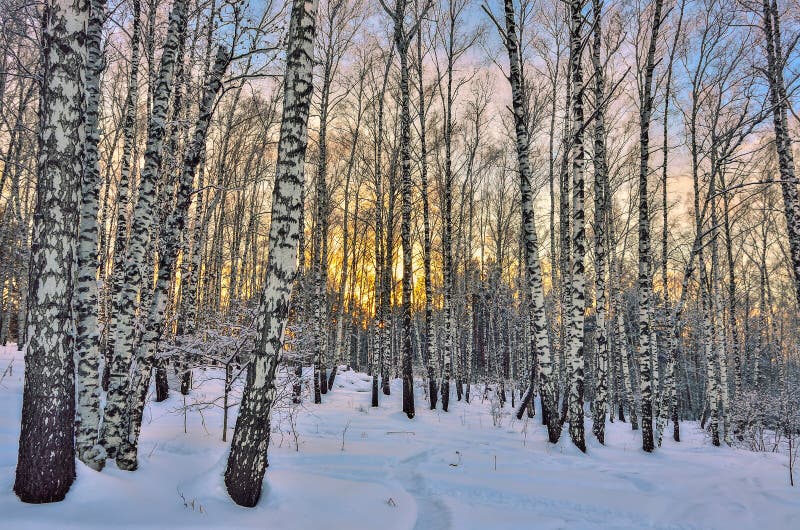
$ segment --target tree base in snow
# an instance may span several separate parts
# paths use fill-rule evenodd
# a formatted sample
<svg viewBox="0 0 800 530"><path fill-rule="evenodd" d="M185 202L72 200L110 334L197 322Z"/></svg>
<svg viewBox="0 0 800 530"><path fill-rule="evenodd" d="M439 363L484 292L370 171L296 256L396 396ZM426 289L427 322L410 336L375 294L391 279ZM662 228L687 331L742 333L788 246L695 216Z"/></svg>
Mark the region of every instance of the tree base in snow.
<svg viewBox="0 0 800 530"><path fill-rule="evenodd" d="M137 448L128 442L126 442L120 450L116 458L117 467L122 470L129 471L134 471L138 469Z"/></svg>
<svg viewBox="0 0 800 530"><path fill-rule="evenodd" d="M82 451L79 449L78 454L78 458L88 467L96 471L102 471L105 465L105 461L107 456L104 448L100 445L95 445Z"/></svg>

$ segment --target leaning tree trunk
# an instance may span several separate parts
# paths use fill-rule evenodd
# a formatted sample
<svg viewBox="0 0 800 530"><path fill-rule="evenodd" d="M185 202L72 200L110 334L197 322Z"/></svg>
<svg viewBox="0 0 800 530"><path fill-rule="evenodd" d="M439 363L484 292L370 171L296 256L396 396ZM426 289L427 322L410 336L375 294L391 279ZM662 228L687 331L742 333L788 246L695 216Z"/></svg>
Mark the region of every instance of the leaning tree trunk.
<svg viewBox="0 0 800 530"><path fill-rule="evenodd" d="M795 293L798 305L800 305L800 200L798 196L798 184L794 166L794 160L786 115L788 104L783 75L784 61L781 43L779 14L776 1L763 0L763 26L766 42L768 80L770 85L770 102L772 107L776 149L781 180L781 187L784 204L784 211L789 239L789 254L794 275Z"/></svg>
<svg viewBox="0 0 800 530"><path fill-rule="evenodd" d="M539 246L533 207L532 172L529 156L529 138L527 126L525 95L522 84L521 64L513 1L505 0L504 5L506 30L505 43L510 62L509 79L512 91L512 107L514 116L516 148L520 183L521 206L525 247L527 287L530 291L539 369L540 392L542 399L543 418L547 418L549 441L554 444L559 440L561 430L555 400L553 373L541 265L539 258ZM532 387L526 392L527 400L531 399L534 392ZM523 399L519 411L528 405Z"/></svg>
<svg viewBox="0 0 800 530"><path fill-rule="evenodd" d="M186 235L184 243L181 275L179 317L177 328L177 336L186 335L191 337L196 331L199 313L198 302L198 295L202 256L207 234L207 226L210 213L214 208L217 202L212 201L207 214L204 199L204 190L205 176L204 165L201 161L198 170L198 191L195 197L195 208L191 233ZM190 355L183 354L178 363L181 382L180 389L182 395L188 395L192 387L192 360ZM211 67L211 49L209 48L204 59L204 71L208 72ZM206 40L211 41L216 24L209 24L206 30ZM210 9L213 17L216 10L216 0L213 0Z"/></svg>
<svg viewBox="0 0 800 530"><path fill-rule="evenodd" d="M167 38L162 54L157 86L148 128L148 136L144 164L140 177L139 194L131 224L131 235L125 265L125 270L122 290L116 293L118 314L114 351L109 376L109 387L104 414L104 421L100 437L109 458L115 458L124 441L130 374L131 359L133 355L137 299L143 279L142 270L146 268L146 251L149 246L150 233L154 227L156 185L162 158L166 115L169 103L170 88L175 67L179 40L187 21L187 0L176 0L173 5Z"/></svg>
<svg viewBox="0 0 800 530"><path fill-rule="evenodd" d="M75 456L74 433L75 391L73 373L73 322L71 315L76 257L79 196L85 140L85 98L86 31L89 15L89 3L58 0L49 0L44 7L42 26L41 84L38 140L37 197L34 212L28 288L27 339L21 429L14 491L23 502L42 503L63 500L75 477Z"/></svg>
<svg viewBox="0 0 800 530"><path fill-rule="evenodd" d="M115 341L120 300L117 294L123 290L125 258L127 250L130 192L132 172L134 166L133 153L135 149L136 137L135 129L138 100L138 74L140 49L139 44L141 28L140 0L132 0L133 20L131 35L131 68L128 81L128 88L124 106L123 127L123 148L120 164L120 175L117 187L117 196L118 212L115 233L111 245L113 256L110 285L110 303L107 311L106 340L104 351L105 364L102 383L103 388L106 392L109 386L111 363L115 346Z"/></svg>
<svg viewBox="0 0 800 530"><path fill-rule="evenodd" d="M76 379L76 446L78 458L93 469L100 470L104 463L104 451L98 443L98 432L100 420L100 382L99 371L100 351L98 323L98 291L97 284L98 260L98 200L101 181L98 159L100 78L103 68L103 60L101 48L102 27L105 11L105 0L91 0L90 5L90 15L87 27L86 112L85 116L86 136L83 179L81 185L81 201L78 249L78 271L75 302L76 337L75 341Z"/></svg>
<svg viewBox="0 0 800 530"><path fill-rule="evenodd" d="M297 265L297 246L307 138L307 125L312 89L313 54L317 0L293 0L289 31L286 72L284 80L284 103L272 204L265 288L261 296L257 325L258 337L248 369L247 377L225 473L225 482L228 493L238 505L253 507L260 498L263 477L266 469L270 427L270 413L276 394L275 375L282 349L285 328L288 316L288 305Z"/></svg>
<svg viewBox="0 0 800 530"><path fill-rule="evenodd" d="M135 376L127 407L127 420L124 441L117 455L117 464L121 469L136 470L137 463L138 438L141 426L142 416L159 338L164 330L165 311L170 294L171 277L182 245L182 239L191 200L191 193L196 169L204 158L207 134L216 98L222 86L222 78L230 59L230 51L220 46L213 67L206 82L199 108L197 121L191 144L186 153L179 181L175 207L168 216L158 246L158 268L156 284L149 308L143 333L137 348L134 372Z"/></svg>

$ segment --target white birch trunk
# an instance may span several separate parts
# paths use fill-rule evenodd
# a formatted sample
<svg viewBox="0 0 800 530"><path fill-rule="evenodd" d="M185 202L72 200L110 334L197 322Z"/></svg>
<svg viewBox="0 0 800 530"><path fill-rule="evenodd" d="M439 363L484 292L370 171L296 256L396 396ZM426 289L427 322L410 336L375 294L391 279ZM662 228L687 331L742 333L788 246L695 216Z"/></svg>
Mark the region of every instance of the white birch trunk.
<svg viewBox="0 0 800 530"><path fill-rule="evenodd" d="M75 477L75 453L74 436L75 392L73 370L74 337L73 332L72 307L77 251L79 196L85 140L85 66L87 59L85 40L90 6L85 0L49 0L44 6L42 25L41 87L38 137L37 196L33 217L25 353L25 369L21 429L14 491L23 502L39 503L63 501Z"/></svg>
<svg viewBox="0 0 800 530"><path fill-rule="evenodd" d="M126 259L123 289L116 293L118 311L115 344L109 376L109 387L100 438L109 458L115 458L124 441L130 377L130 370L134 345L136 302L142 283L148 279L145 275L150 257L146 253L155 221L155 205L156 185L162 160L165 131L165 122L169 101L170 87L174 72L179 41L187 21L187 0L176 0L171 11L169 29L162 57L149 125L144 164L140 177L139 194L131 224L131 236Z"/></svg>
<svg viewBox="0 0 800 530"><path fill-rule="evenodd" d="M608 393L608 342L606 326L606 278L607 266L605 225L608 223L605 191L606 187L607 171L605 136L605 100L604 73L600 55L602 40L602 0L593 0L594 23L593 32L592 59L595 85L594 90L595 108L594 141L594 198L595 286L596 323L595 328L595 353L597 358L596 389L594 407L593 432L600 443L604 443L605 427Z"/></svg>
<svg viewBox="0 0 800 530"><path fill-rule="evenodd" d="M106 331L107 339L104 353L105 365L103 379L103 389L108 391L111 363L114 354L119 304L123 301L116 295L123 289L125 259L127 252L128 233L133 169L136 164L133 158L136 140L136 118L138 102L138 75L140 48L139 44L141 28L140 0L132 0L133 20L130 45L131 49L131 62L127 93L124 106L123 129L123 148L120 166L120 177L117 187L118 214L112 246L113 252L113 260L110 283L110 301L107 316Z"/></svg>
<svg viewBox="0 0 800 530"><path fill-rule="evenodd" d="M653 12L653 19L646 60L644 79L642 88L640 116L640 160L639 177L638 268L639 332L638 355L640 367L640 378L642 417L642 443L644 452L652 452L654 448L653 425L653 397L651 359L651 338L650 311L652 303L652 279L648 179L649 169L648 165L649 155L649 129L653 102L652 89L657 38L662 20L663 0L656 0Z"/></svg>
<svg viewBox="0 0 800 530"><path fill-rule="evenodd" d="M529 155L529 140L525 110L525 97L522 86L521 63L513 0L504 0L505 24L505 43L510 63L510 72L509 79L512 91L512 109L514 116L516 149L520 182L521 205L526 252L526 273L531 302L540 374L540 386L542 399L543 419L547 424L550 443L557 443L561 430L555 398L554 376L553 372L544 295L542 272L539 254L539 246L533 207L532 176Z"/></svg>
<svg viewBox="0 0 800 530"><path fill-rule="evenodd" d="M158 242L158 271L155 289L148 308L145 325L136 353L133 383L127 405L125 432L125 440L117 454L117 464L121 469L132 470L137 468L138 437L141 426L142 416L159 338L164 330L165 312L170 293L171 276L180 250L191 198L191 192L197 166L201 163L205 156L206 139L215 100L222 86L222 78L229 62L230 51L220 47L213 67L205 84L192 141L185 155L182 169L178 183L176 203L165 223L163 233Z"/></svg>
<svg viewBox="0 0 800 530"><path fill-rule="evenodd" d="M262 481L266 467L270 427L270 414L276 391L274 381L283 345L284 333L289 311L288 305L297 265L297 245L300 228L299 223L307 141L307 126L312 87L313 54L317 0L293 0L289 31L286 72L284 80L284 106L278 150L277 168L273 192L266 278L264 290L261 296L257 325L258 337L248 369L247 378L225 473L226 487L234 502L243 506L254 506L260 497Z"/></svg>
<svg viewBox="0 0 800 530"><path fill-rule="evenodd" d="M800 198L798 198L798 183L795 171L793 154L787 119L788 100L783 76L784 62L781 39L779 13L776 0L763 0L763 29L765 34L767 57L767 71L770 88L770 102L772 106L775 140L784 206L784 211L789 239L789 255L794 276L795 296L800 307Z"/></svg>
<svg viewBox="0 0 800 530"><path fill-rule="evenodd" d="M572 0L570 6L570 73L572 84L572 96L571 109L573 133L571 137L572 175L572 258L570 299L569 338L567 356L569 391L568 398L570 436L573 442L581 451L585 452L584 417L583 405L584 389L584 327L586 300L585 295L585 266L584 262L586 251L584 196L585 196L583 131L584 127L583 106L582 39L583 16L582 9L584 3L580 0Z"/></svg>

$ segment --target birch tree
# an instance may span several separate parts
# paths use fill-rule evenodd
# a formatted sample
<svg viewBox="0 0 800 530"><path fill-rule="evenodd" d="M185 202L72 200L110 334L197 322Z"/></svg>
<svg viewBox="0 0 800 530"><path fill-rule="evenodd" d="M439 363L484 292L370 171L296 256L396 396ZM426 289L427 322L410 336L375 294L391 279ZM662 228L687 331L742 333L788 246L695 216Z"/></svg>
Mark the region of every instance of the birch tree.
<svg viewBox="0 0 800 530"><path fill-rule="evenodd" d="M146 319L145 327L136 352L134 378L131 395L128 399L124 442L117 456L117 464L121 469L133 470L137 468L138 436L141 428L142 416L155 358L158 340L163 332L166 306L170 294L169 289L173 270L178 258L190 203L196 168L204 159L207 133L210 123L214 104L222 85L222 78L230 60L230 51L219 46L213 67L205 84L198 111L198 116L191 144L185 155L179 179L175 205L167 218L158 246L158 269L156 283Z"/></svg>
<svg viewBox="0 0 800 530"><path fill-rule="evenodd" d="M585 195L583 131L584 133L582 55L584 37L582 33L584 1L580 0L572 0L570 4L570 74L572 90L571 113L572 134L571 139L572 173L572 263L570 297L571 303L569 325L568 367L569 395L569 430L572 441L581 451L585 452L583 399L584 395L584 326L586 302L585 297L585 260L586 248L584 199Z"/></svg>
<svg viewBox="0 0 800 530"><path fill-rule="evenodd" d="M648 186L650 146L649 131L653 101L653 75L655 68L657 40L662 19L663 0L656 0L653 9L652 21L645 62L644 78L640 88L640 110L639 114L640 136L639 142L640 160L638 190L639 195L638 242L638 278L637 283L639 308L638 329L638 355L640 371L640 386L642 398L641 407L642 413L641 417L643 446L644 452L652 452L654 448L653 433L653 391L652 387L650 310L652 302L652 281L650 239L650 216Z"/></svg>
<svg viewBox="0 0 800 530"><path fill-rule="evenodd" d="M422 342L422 355L426 362L429 401L431 410L435 410L438 402L438 389L436 367L438 363L438 355L435 338L436 332L433 314L433 293L431 256L432 250L428 172L427 115L427 107L423 74L422 29L422 24L419 24L417 30L417 67L419 127L420 159L420 192L422 204L423 230L423 271L425 288L424 293L424 338ZM415 0L415 9L419 3Z"/></svg>
<svg viewBox="0 0 800 530"><path fill-rule="evenodd" d="M772 109L775 146L778 159L778 167L781 179L781 186L789 243L789 255L794 277L794 284L798 306L800 306L800 200L798 196L798 187L787 117L787 110L789 106L783 72L786 67L780 28L780 14L776 0L762 0L762 26L764 33L770 101Z"/></svg>
<svg viewBox="0 0 800 530"><path fill-rule="evenodd" d="M541 265L539 255L539 246L533 207L532 176L529 154L529 141L525 109L520 56L513 0L504 0L505 25L504 29L495 19L487 7L483 6L484 11L490 16L500 32L509 57L509 80L512 92L512 109L514 120L516 153L519 173L522 220L525 248L527 288L530 292L533 324L539 367L539 377L542 400L543 418L548 427L549 442L556 443L560 436L561 427L558 416L549 340ZM526 394L532 398L534 389L531 385Z"/></svg>
<svg viewBox="0 0 800 530"><path fill-rule="evenodd" d="M123 273L127 248L130 207L130 193L134 164L133 156L136 140L135 133L136 117L138 102L140 50L141 18L141 0L131 0L133 17L130 44L131 55L128 82L122 122L124 140L120 166L120 174L117 186L117 216L115 233L112 239L111 248L113 259L110 283L110 300L107 311L106 336L104 356L105 365L102 383L104 392L109 390L110 372L116 341L117 317L119 310L119 304L123 302L116 294L122 291L124 278Z"/></svg>
<svg viewBox="0 0 800 530"><path fill-rule="evenodd" d="M592 56L595 110L594 124L594 218L595 270L595 354L597 358L596 393L593 408L593 432L600 443L604 443L608 385L608 359L609 355L606 325L606 277L607 267L605 226L608 222L606 188L607 174L605 116L605 72L600 58L602 43L602 8L603 4L601 0L593 0Z"/></svg>
<svg viewBox="0 0 800 530"><path fill-rule="evenodd" d="M144 157L144 165L140 174L139 193L131 223L131 235L126 257L123 289L115 294L119 299L117 306L119 310L114 351L109 372L109 387L100 438L109 458L116 458L118 452L124 443L127 402L129 389L131 360L134 353L134 327L137 296L145 275L146 250L149 245L150 235L154 224L156 187L162 159L166 117L180 36L184 33L187 20L187 0L176 0L172 7L168 32L161 59L151 116L148 125L147 146Z"/></svg>
<svg viewBox="0 0 800 530"><path fill-rule="evenodd" d="M312 251L312 264L314 287L314 326L313 333L315 361L314 368L318 378L321 394L327 393L328 381L325 369L329 318L327 288L328 266L328 240L330 209L329 185L327 179L328 168L327 135L331 109L335 105L331 103L332 84L339 68L340 61L354 38L353 9L345 0L332 0L325 3L324 15L319 34L320 61L322 66L320 90L318 148L318 157L315 184L316 207Z"/></svg>
<svg viewBox="0 0 800 530"><path fill-rule="evenodd" d="M265 471L270 429L270 413L275 397L275 374L280 358L288 312L288 303L296 270L301 191L303 182L309 108L313 90L312 81L313 57L317 0L293 0L287 44L287 58L284 82L284 106L278 150L277 168L273 193L265 286L261 295L257 325L258 337L247 371L247 379L240 407L225 473L225 483L229 494L238 505L252 507L259 501Z"/></svg>
<svg viewBox="0 0 800 530"><path fill-rule="evenodd" d="M98 271L98 197L100 189L100 168L98 163L100 78L103 70L103 60L101 46L102 27L105 15L105 2L101 0L92 0L86 33L87 61L85 90L86 96L85 126L86 130L84 164L81 188L81 201L79 228L78 263L75 309L76 328L75 349L77 409L76 414L76 447L78 457L89 466L99 470L104 462L104 449L97 443L100 418L100 381L99 372L100 352L99 333L97 317L98 303L97 275Z"/></svg>
<svg viewBox="0 0 800 530"><path fill-rule="evenodd" d="M407 30L405 21L407 4L407 0L396 0L394 8L390 8L384 1L380 0L383 9L392 20L394 28L394 44L400 63L400 90L401 96L400 129L401 195L402 206L401 213L401 231L403 268L402 287L402 368L403 390L403 410L410 420L415 415L414 402L412 362L412 328L411 313L412 279L411 204L411 170L410 131L411 125L408 49L422 17L429 8L429 3L411 27ZM390 252L391 238L387 238L387 252ZM448 409L443 396L443 410Z"/></svg>
<svg viewBox="0 0 800 530"><path fill-rule="evenodd" d="M85 100L87 54L85 42L90 13L88 1L49 0L45 3L42 22L42 43L39 127L38 132L37 193L34 216L27 307L27 339L21 427L14 491L23 502L36 503L58 502L64 499L75 477L74 417L75 413L74 347L72 309L77 242L79 200L86 134Z"/></svg>

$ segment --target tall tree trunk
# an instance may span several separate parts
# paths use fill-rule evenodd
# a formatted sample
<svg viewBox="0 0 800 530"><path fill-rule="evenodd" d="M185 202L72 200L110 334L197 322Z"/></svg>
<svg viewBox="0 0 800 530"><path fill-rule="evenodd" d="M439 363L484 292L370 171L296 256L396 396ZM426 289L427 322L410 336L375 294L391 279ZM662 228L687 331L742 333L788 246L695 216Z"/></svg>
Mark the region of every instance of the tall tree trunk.
<svg viewBox="0 0 800 530"><path fill-rule="evenodd" d="M120 310L119 305L122 301L117 294L123 290L125 259L127 253L128 231L130 210L132 178L133 168L137 165L133 159L136 140L136 118L138 102L138 77L140 48L139 43L141 28L141 11L140 0L132 0L133 20L130 45L131 49L131 63L124 109L123 124L123 147L119 182L117 186L117 197L118 209L115 233L111 243L113 255L110 284L110 304L107 312L106 339L104 354L105 363L102 384L104 390L108 391L111 367L116 340L117 316Z"/></svg>
<svg viewBox="0 0 800 530"><path fill-rule="evenodd" d="M608 388L608 342L606 330L606 281L607 261L605 244L607 239L605 227L608 222L605 191L606 187L607 171L605 132L605 100L604 73L600 55L602 42L602 0L593 0L594 22L592 48L592 58L594 77L595 120L594 127L594 209L595 275L595 305L596 309L595 342L595 354L597 358L597 368L595 377L596 387L594 406L593 432L600 443L604 443Z"/></svg>
<svg viewBox="0 0 800 530"><path fill-rule="evenodd" d="M726 417L728 413L727 349L724 317L726 312L723 304L721 292L722 284L720 270L721 265L719 257L718 224L716 182L720 175L712 169L709 190L709 198L711 205L711 213L710 217L711 227L710 235L711 239L711 273L709 289L709 305L711 309L711 320L713 337L710 338L713 351L712 355L714 366L709 369L709 375L713 371L718 371L719 381L714 376L714 384L709 386L709 399L712 404L712 412L716 411L716 418L712 417L712 421L716 421L716 436L713 440L714 445L719 445L719 431L722 430L725 441L730 444L730 434ZM712 168L715 167L715 158L712 150Z"/></svg>
<svg viewBox="0 0 800 530"><path fill-rule="evenodd" d="M76 381L76 446L78 458L93 469L100 470L104 463L104 450L98 443L98 433L100 422L100 377L99 373L100 347L98 324L98 291L97 287L98 259L98 200L101 183L98 159L100 79L103 68L103 59L101 47L102 28L105 15L105 0L91 0L89 18L86 33L87 60L86 77L86 107L85 122L86 130L78 242L78 270L75 303L76 336L75 341Z"/></svg>
<svg viewBox="0 0 800 530"><path fill-rule="evenodd" d="M781 188L784 204L784 211L789 239L789 254L794 276L795 294L798 306L800 306L800 200L798 196L798 186L787 119L788 98L783 77L784 62L781 39L779 14L776 0L763 0L763 26L766 42L768 80L770 85L770 101L772 108L775 143L778 160L778 167L781 179Z"/></svg>
<svg viewBox="0 0 800 530"><path fill-rule="evenodd" d="M650 319L652 299L652 281L650 235L649 194L648 190L649 132L653 101L652 89L657 39L662 19L663 0L655 0L652 24L645 66L644 79L641 90L640 129L639 205L638 278L637 284L639 308L639 335L638 354L640 369L640 384L642 399L642 446L645 453L654 451L653 428L653 397L650 341L651 337Z"/></svg>
<svg viewBox="0 0 800 530"><path fill-rule="evenodd" d="M513 0L504 0L505 22L505 44L510 61L509 80L512 91L512 107L514 118L516 147L520 185L521 206L526 252L526 275L531 302L540 374L540 390L542 398L543 417L547 418L549 441L556 444L560 436L561 427L559 421L555 399L554 381L545 304L542 272L539 257L539 246L533 207L532 172L529 156L529 143L525 99L522 83L521 63Z"/></svg>
<svg viewBox="0 0 800 530"><path fill-rule="evenodd" d="M327 54L322 74L319 134L318 143L319 150L315 186L316 207L314 214L315 221L312 242L312 264L314 301L313 305L314 319L312 330L314 361L313 366L315 380L315 403L321 403L321 394L327 394L327 384L326 361L328 329L327 264L328 212L327 163L327 135L329 102L332 72L331 57ZM316 393L316 385L319 385L320 393Z"/></svg>
<svg viewBox="0 0 800 530"><path fill-rule="evenodd" d="M395 328L394 299L394 248L395 206L397 193L396 170L396 159L397 151L396 146L392 150L387 176L388 184L387 204L385 224L385 236L383 245L382 288L382 326L383 332L381 350L381 390L384 395L391 395L390 383L392 376L392 365L394 349Z"/></svg>
<svg viewBox="0 0 800 530"><path fill-rule="evenodd" d="M662 243L661 267L664 311L666 316L669 310L668 259L668 195L669 109L671 95L674 60L677 50L683 22L686 0L681 0L678 20L670 52L667 68L663 124L662 171ZM678 415L677 386L677 376L678 334L676 318L671 320L673 332L668 332L669 357L665 379L665 386L661 401L667 400L668 404L666 410L661 406L659 410L659 419L657 423L657 445L661 445L663 429L666 424L667 417L670 413L674 422L673 437L674 441L680 441ZM687 289L682 286L680 308L675 308L674 316L678 316L683 306L683 298ZM685 276L683 286L688 282L688 276Z"/></svg>
<svg viewBox="0 0 800 530"><path fill-rule="evenodd" d="M136 302L142 283L149 284L142 271L147 268L146 260L151 259L146 253L155 221L155 206L156 184L162 159L165 130L165 121L180 35L184 33L187 17L187 0L176 0L173 5L167 38L162 55L157 87L148 127L148 135L144 166L140 175L139 194L131 224L131 236L126 259L123 289L115 294L118 298L117 327L113 357L110 371L109 388L100 438L109 458L115 458L124 441L130 373L134 345Z"/></svg>
<svg viewBox="0 0 800 530"><path fill-rule="evenodd" d="M730 195L726 192L722 193L723 208L723 224L725 240L726 259L728 268L728 319L730 330L730 354L733 360L734 370L734 400L741 399L742 383L742 367L739 343L739 324L737 318L737 288L736 265L734 255L733 240L730 213ZM721 187L725 190L727 186L722 172L720 178ZM745 320L750 316L745 312Z"/></svg>
<svg viewBox="0 0 800 530"><path fill-rule="evenodd" d="M196 169L205 157L206 138L216 98L222 86L222 79L230 58L230 51L221 47L218 51L214 65L205 84L199 108L197 121L190 147L186 152L178 185L176 204L165 222L163 233L158 245L158 268L156 284L149 308L142 337L137 348L132 391L128 399L124 441L117 455L117 464L121 469L132 470L137 468L138 437L158 341L164 330L165 311L170 292L171 277L180 250L191 198Z"/></svg>
<svg viewBox="0 0 800 530"><path fill-rule="evenodd" d="M401 159L401 234L403 261L402 290L402 368L403 390L403 410L410 420L415 414L413 374L412 369L412 326L411 313L412 279L413 272L412 266L411 215L411 164L410 141L410 104L409 73L407 61L408 44L410 39L405 33L402 16L404 12L400 11L400 18L395 21L395 37L400 61L401 79L400 83L401 95L401 137L400 141ZM398 4L405 3L401 0Z"/></svg>
<svg viewBox="0 0 800 530"><path fill-rule="evenodd" d="M268 248L269 252L265 286L261 298L257 325L258 338L252 359L248 366L247 378L225 473L225 483L229 494L238 505L252 507L258 502L265 470L270 428L270 413L275 397L275 374L280 358L285 327L288 316L288 303L296 270L300 204L307 139L307 126L312 87L313 54L317 0L293 0L288 41L286 73L284 83L284 105L279 144Z"/></svg>
<svg viewBox="0 0 800 530"><path fill-rule="evenodd" d="M442 240L444 298L443 302L444 324L443 372L442 379L442 411L448 411L450 382L452 372L456 342L455 336L454 279L453 246L452 237L453 230L452 211L452 198L453 176L452 165L453 101L453 74L455 27L456 22L452 9L452 1L449 5L450 11L447 41L447 65L445 85L446 93L444 97L444 146L445 150L444 169L444 185L442 203L442 227L443 231ZM460 388L456 389L460 400Z"/></svg>
<svg viewBox="0 0 800 530"><path fill-rule="evenodd" d="M14 491L23 502L43 503L63 500L75 477L74 416L75 412L74 351L72 309L76 255L79 199L85 139L85 66L87 61L85 41L89 15L89 5L87 1L50 0L44 4L42 24L41 84L38 141L37 196L34 212L27 316L27 340L21 428Z"/></svg>
<svg viewBox="0 0 800 530"><path fill-rule="evenodd" d="M432 244L431 239L430 214L428 186L427 144L426 129L426 105L422 64L423 60L422 49L422 29L420 23L417 34L417 67L419 106L420 176L420 189L422 204L423 228L423 264L425 289L424 294L424 339L422 343L422 356L426 361L430 409L435 411L438 399L438 390L436 369L438 356L436 349L435 332L432 307L433 295L431 259Z"/></svg>
<svg viewBox="0 0 800 530"><path fill-rule="evenodd" d="M565 93L562 138L562 145L561 162L559 170L559 267L558 300L558 338L557 359L558 381L556 385L556 403L563 396L559 422L563 423L566 419L568 403L568 377L566 364L567 350L569 343L567 331L571 301L571 270L572 250L570 228L570 193L569 164L572 145L570 137L571 126L572 78L568 71L565 77L566 88ZM568 12L565 18L569 19Z"/></svg>
<svg viewBox="0 0 800 530"><path fill-rule="evenodd" d="M407 0L397 0L393 12L383 5L394 24L394 45L397 50L400 63L400 81L401 103L400 123L401 203L401 240L403 265L402 282L402 318L401 341L402 349L403 411L410 420L415 414L412 363L412 329L411 312L412 278L411 204L410 99L408 59L408 47L416 29L407 32L405 25ZM392 266L394 177L390 175L390 191L386 246L386 266L384 274L391 278ZM391 281L387 280L389 291L384 291L384 296L388 296L391 291ZM384 393L388 394L388 385L384 376ZM388 354L389 348L383 353Z"/></svg>
<svg viewBox="0 0 800 530"><path fill-rule="evenodd" d="M585 198L583 133L584 127L583 104L583 85L582 60L583 41L582 29L583 25L582 0L572 0L570 4L570 75L572 83L571 119L572 131L571 137L572 175L572 254L568 356L569 410L569 430L572 441L581 451L585 452L584 419L583 403L584 395L584 326L586 301L585 296L585 266L584 262L586 251L584 196Z"/></svg>
<svg viewBox="0 0 800 530"><path fill-rule="evenodd" d="M389 387L385 374L384 357L390 355L387 347L389 330L387 321L389 308L387 302L391 288L389 281L391 274L386 272L387 262L384 255L389 251L385 246L384 229L388 232L388 226L393 221L389 215L385 228L384 223L383 158L383 136L384 100L389 78L390 71L395 49L394 40L392 40L392 46L386 60L381 89L378 99L377 136L375 143L375 184L376 206L375 220L376 224L375 233L375 297L375 326L376 335L373 349L372 366L373 383L372 406L377 407L379 403L378 391L379 387L379 378L383 378L383 389L386 394Z"/></svg>

